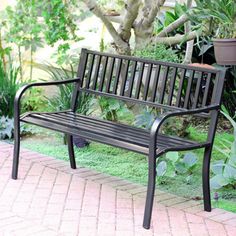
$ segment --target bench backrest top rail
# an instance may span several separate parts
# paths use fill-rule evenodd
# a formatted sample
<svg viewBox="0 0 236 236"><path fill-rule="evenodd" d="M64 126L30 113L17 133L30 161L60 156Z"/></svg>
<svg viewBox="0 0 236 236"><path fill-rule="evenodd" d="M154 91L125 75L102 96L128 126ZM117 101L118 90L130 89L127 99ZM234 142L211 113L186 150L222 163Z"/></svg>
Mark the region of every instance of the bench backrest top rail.
<svg viewBox="0 0 236 236"><path fill-rule="evenodd" d="M82 49L78 71L78 76L83 81L79 90L90 93L112 97L128 101L154 106L165 107L171 109L186 110L206 107L209 105L219 105L221 101L225 72L221 70L211 69L186 65L175 63L165 62L122 55L118 55Z"/></svg>

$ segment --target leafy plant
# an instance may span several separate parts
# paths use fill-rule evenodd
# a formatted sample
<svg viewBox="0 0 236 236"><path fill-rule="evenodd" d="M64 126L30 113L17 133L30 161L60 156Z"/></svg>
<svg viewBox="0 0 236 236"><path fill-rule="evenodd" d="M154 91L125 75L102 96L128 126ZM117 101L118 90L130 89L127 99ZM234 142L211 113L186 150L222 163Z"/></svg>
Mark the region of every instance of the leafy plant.
<svg viewBox="0 0 236 236"><path fill-rule="evenodd" d="M26 92L23 99L22 104L22 108L23 112L38 110L40 110L40 108L44 107L45 103L45 100L43 96L42 97L42 92L43 92L41 88L36 87L32 87L30 90L26 91Z"/></svg>
<svg viewBox="0 0 236 236"><path fill-rule="evenodd" d="M1 59L0 60L0 117L3 116L11 118L13 117L13 112L14 98L17 91L20 87L23 83L17 78L19 73L19 68L13 67L12 63L8 63L5 69L3 63Z"/></svg>
<svg viewBox="0 0 236 236"><path fill-rule="evenodd" d="M198 27L202 27L205 26L205 29L202 29L208 32L212 32L212 34L214 34L216 38L236 38L236 4L235 0L216 0L212 1L206 0L196 0L196 6L193 11L192 14L189 14L190 20L191 18L194 23L198 23Z"/></svg>
<svg viewBox="0 0 236 236"><path fill-rule="evenodd" d="M1 116L0 119L0 139L8 139L6 138L11 139L13 137L14 123L14 119L12 118L7 117L9 116Z"/></svg>
<svg viewBox="0 0 236 236"><path fill-rule="evenodd" d="M232 187L236 190L236 123L227 113L223 112L222 113L231 123L233 127L234 131L234 140L232 143L229 141L224 139L222 140L222 144L225 148L224 152L220 148L216 148L227 158L224 160L220 160L213 163L212 167L212 171L214 175L211 179L211 186L213 189L217 189L228 186ZM231 148L228 147L230 144Z"/></svg>
<svg viewBox="0 0 236 236"><path fill-rule="evenodd" d="M88 113L90 114L92 113L97 115L103 119L111 121L118 121L118 118L119 114L129 112L124 102L120 101L116 99L103 97L95 97L95 96L91 99L90 106Z"/></svg>
<svg viewBox="0 0 236 236"><path fill-rule="evenodd" d="M173 9L165 11L164 13L159 16L158 15L158 20L155 22L154 27L154 32L157 34L163 30L166 27L175 21L185 13L186 13L187 9L186 5L184 4L180 4L176 2L174 7L173 8ZM183 34L184 32L184 27L182 26L183 27L179 27L170 34L173 36L176 34Z"/></svg>
<svg viewBox="0 0 236 236"><path fill-rule="evenodd" d="M69 85L64 85L58 86L58 91L51 96L49 97L51 98L46 97L49 107L49 109L53 111L60 110L65 110L70 109L73 90L73 84L67 84ZM70 71L62 67L60 68L53 67L51 64L47 64L39 67L41 69L45 71L49 75L49 79L53 81L58 81L76 77L76 73L74 70L72 64L71 67L70 65L71 69Z"/></svg>
<svg viewBox="0 0 236 236"><path fill-rule="evenodd" d="M177 175L178 174L185 174L187 175L186 180L187 183L189 183L194 169L196 166L197 162L197 158L195 154L193 153L187 153L182 157L180 156L178 152L168 152L165 156L165 160L162 161L157 164L157 169L156 167L157 175L157 179L160 183L164 182L165 177L173 177Z"/></svg>
<svg viewBox="0 0 236 236"><path fill-rule="evenodd" d="M175 62L177 63L181 61L177 54L176 55L176 51L170 48L167 48L165 45L161 44L157 44L145 48L141 50L136 50L134 53L134 55L142 58L149 58L149 59L165 61L170 62Z"/></svg>
<svg viewBox="0 0 236 236"><path fill-rule="evenodd" d="M42 40L40 35L42 31L43 27L41 23L39 22L37 17L39 4L37 1L28 0L22 1L18 0L16 4L13 8L9 6L6 9L7 17L6 15L5 24L7 29L5 38L7 42L13 43L17 45L18 51L18 58L20 66L20 71L21 79L23 79L23 71L22 50L22 46L26 50L30 49L30 75L29 77L32 81L33 69L33 55L35 51L36 51L38 47L42 47Z"/></svg>
<svg viewBox="0 0 236 236"><path fill-rule="evenodd" d="M135 117L134 126L141 128L150 129L153 123L156 116L156 113L153 111L154 110L148 107L145 107L147 108L143 110L143 112Z"/></svg>

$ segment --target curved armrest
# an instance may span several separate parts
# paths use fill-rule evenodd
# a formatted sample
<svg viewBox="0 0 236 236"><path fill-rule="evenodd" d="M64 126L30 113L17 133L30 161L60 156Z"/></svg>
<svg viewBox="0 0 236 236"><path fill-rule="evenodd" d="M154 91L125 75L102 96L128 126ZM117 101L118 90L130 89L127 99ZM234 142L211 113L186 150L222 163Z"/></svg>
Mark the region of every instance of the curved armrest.
<svg viewBox="0 0 236 236"><path fill-rule="evenodd" d="M156 137L161 127L166 120L171 117L188 115L192 115L204 112L208 112L214 110L218 110L220 109L220 105L211 105L204 108L201 108L184 111L169 112L162 114L164 115L160 118L156 118L152 125L151 129L150 134L151 141L153 145L156 143Z"/></svg>
<svg viewBox="0 0 236 236"><path fill-rule="evenodd" d="M23 95L26 91L27 90L32 87L46 86L57 85L69 84L70 83L80 82L80 78L75 78L77 79L72 79L56 81L42 82L31 83L23 86L18 90L15 96L14 101L14 118L19 118L20 112L20 101Z"/></svg>

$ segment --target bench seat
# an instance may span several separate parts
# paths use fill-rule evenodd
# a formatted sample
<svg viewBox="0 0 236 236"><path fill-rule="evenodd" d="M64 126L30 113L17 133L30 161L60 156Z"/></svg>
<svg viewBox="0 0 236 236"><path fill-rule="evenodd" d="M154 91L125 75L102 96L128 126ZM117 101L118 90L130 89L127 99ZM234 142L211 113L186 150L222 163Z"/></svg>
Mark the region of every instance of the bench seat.
<svg viewBox="0 0 236 236"><path fill-rule="evenodd" d="M68 134L74 135L78 135L86 139L96 141L118 147L123 148L143 154L149 154L149 147L150 131L132 126L99 119L89 116L80 115L71 111L66 111L64 112L42 113L28 113L22 116L21 121L32 124L35 124L45 128L49 128L58 131L64 132ZM174 136L170 136L159 134L157 138L157 152L175 150L175 151L180 150L193 149L194 147L199 148L199 143ZM203 147L207 145L206 141L205 143L200 144Z"/></svg>

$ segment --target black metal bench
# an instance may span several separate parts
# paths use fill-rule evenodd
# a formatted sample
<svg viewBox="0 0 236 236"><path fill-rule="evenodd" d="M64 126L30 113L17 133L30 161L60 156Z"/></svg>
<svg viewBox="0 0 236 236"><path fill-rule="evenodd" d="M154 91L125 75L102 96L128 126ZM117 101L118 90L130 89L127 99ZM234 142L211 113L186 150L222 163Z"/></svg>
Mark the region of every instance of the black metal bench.
<svg viewBox="0 0 236 236"><path fill-rule="evenodd" d="M156 158L169 151L187 150L201 148L205 148L202 173L204 204L204 209L211 212L211 207L209 181L209 172L210 160L223 88L225 72L218 70L201 68L179 64L168 63L126 56L115 55L91 51L86 49L82 49L78 71L78 78L55 82L35 83L24 86L18 92L15 98L14 111L15 109L14 158L13 163L12 178L17 180L19 158L20 138L20 122L25 122L65 133L68 138L68 147L71 167L76 168L73 145L73 135L79 135L87 139L111 145L147 155L148 155L148 183L143 227L147 229L150 227L150 223L153 203L156 175ZM87 93L120 99L124 101L164 109L166 112L160 117L156 117L150 131L148 130L82 115L76 113L78 101L82 93ZM31 87L36 86L43 86L69 84L74 82L74 90L71 105L71 109L68 111L48 113L32 112L20 115L20 101L25 91ZM210 122L207 140L204 142L197 142L176 137L161 134L160 129L165 121L171 117L183 116L184 115L194 115L205 116L209 118Z"/></svg>

